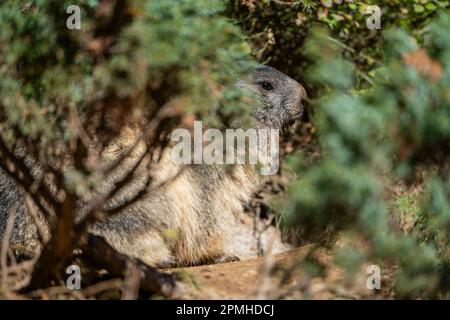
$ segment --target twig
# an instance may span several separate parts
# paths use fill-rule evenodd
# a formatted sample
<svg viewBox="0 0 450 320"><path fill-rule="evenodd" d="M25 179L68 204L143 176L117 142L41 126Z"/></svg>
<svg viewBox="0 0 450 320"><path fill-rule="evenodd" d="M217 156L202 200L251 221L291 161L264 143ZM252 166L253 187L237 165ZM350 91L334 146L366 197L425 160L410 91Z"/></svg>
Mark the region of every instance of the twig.
<svg viewBox="0 0 450 320"><path fill-rule="evenodd" d="M8 269L8 265L7 261L8 257L8 250L9 246L10 238L14 224L15 217L17 210L16 211L17 204L16 207L11 210L8 216L6 224L2 241L1 251L0 255L1 265L1 284L0 288L3 292L8 290L7 285Z"/></svg>
<svg viewBox="0 0 450 320"><path fill-rule="evenodd" d="M125 273L125 278L123 284L122 296L122 300L136 300L138 296L141 278L142 273L140 271L137 265L133 261L128 261L127 269Z"/></svg>
<svg viewBox="0 0 450 320"><path fill-rule="evenodd" d="M141 279L140 284L141 288L152 293L161 293L167 296L173 296L178 290L178 288L174 276L160 272L156 269L148 266L138 260L131 259L124 255L119 253L110 246L103 238L89 234L88 236L88 240L82 248L82 250L85 256L90 259L92 264L105 269L114 277L122 277L129 261L133 261L139 271Z"/></svg>
<svg viewBox="0 0 450 320"><path fill-rule="evenodd" d="M296 1L292 2L288 2L279 0L271 0L273 3L284 6L290 6L292 7L300 5L298 4L300 3Z"/></svg>
<svg viewBox="0 0 450 320"><path fill-rule="evenodd" d="M101 168L101 170L105 176L106 176L120 166L127 157L132 154L140 143L148 139L153 135L153 137L157 136L154 133L164 119L173 116L173 110L170 109L170 104L166 104L161 107L156 114L152 119L149 124L147 124L142 133L138 136L130 147L116 159L114 161L112 164L108 164L105 168Z"/></svg>
<svg viewBox="0 0 450 320"><path fill-rule="evenodd" d="M116 159L115 159L113 163L102 170L105 176L109 175L124 163L125 159L135 151L143 141L145 144L145 149L134 164L122 178L114 182L114 187L105 195L94 197L87 206L89 209L84 218L77 225L77 232L80 238L91 224L99 219L100 213L107 213L108 215L112 215L124 209L139 200L149 192L151 180L150 177L142 190L130 200L115 208L107 211L101 210L102 206L113 198L130 180L149 152L161 130L157 130L161 126L162 120L169 117L173 114L169 104L166 104L159 110L139 136L135 140L131 146Z"/></svg>
<svg viewBox="0 0 450 320"><path fill-rule="evenodd" d="M44 215L48 216L50 215L48 210L44 207L40 200L40 199L39 195L35 192L31 192L33 188L32 185L19 178L19 176L9 169L4 163L0 162L0 169L12 179L18 183L23 189L24 191L30 195L33 200L33 201L39 208L43 213Z"/></svg>
<svg viewBox="0 0 450 320"><path fill-rule="evenodd" d="M23 178L13 170L8 167L4 162L0 162L0 168L22 187L32 198L35 203L43 213L46 217L50 216L49 210L42 204L41 199L49 201L43 194L46 193L39 187L43 185L40 182L36 184L33 177L29 172L25 165L17 158L10 153L0 136L0 151L3 157L4 157L15 165L19 166L19 169L22 168L21 173L23 176Z"/></svg>
<svg viewBox="0 0 450 320"><path fill-rule="evenodd" d="M123 285L123 280L119 278L115 278L113 279L105 280L92 285L81 290L81 294L85 297L91 297L96 295L104 291L114 289L121 289Z"/></svg>
<svg viewBox="0 0 450 320"><path fill-rule="evenodd" d="M260 284L259 289L257 295L257 299L260 300L267 299L268 294L271 288L271 279L270 275L274 267L275 263L274 256L270 253L265 255L263 262L263 271L262 269Z"/></svg>
<svg viewBox="0 0 450 320"><path fill-rule="evenodd" d="M38 214L33 206L33 202L29 194L27 192L25 195L25 203L27 207L27 211L30 216L31 216L36 227L37 228L39 240L42 244L43 245L48 242L49 238L48 233L44 224L39 217L39 214Z"/></svg>
<svg viewBox="0 0 450 320"><path fill-rule="evenodd" d="M84 299L84 297L81 293L80 291L76 290L70 289L66 286L54 286L56 287L51 287L43 289L38 289L30 292L28 295L33 298L47 298L54 299L56 295L57 296L62 294L71 295L75 296L78 299Z"/></svg>
<svg viewBox="0 0 450 320"><path fill-rule="evenodd" d="M34 178L22 160L15 156L7 147L0 135L0 150L4 157L10 160L14 165L18 167L24 177L23 181L28 185L29 192L33 194L34 190L30 188L33 184ZM54 208L58 208L60 204L58 200L40 180L38 184L34 189L36 193L38 193L42 196L44 200ZM7 169L8 172L12 173L11 170ZM13 177L17 180L18 177Z"/></svg>
<svg viewBox="0 0 450 320"><path fill-rule="evenodd" d="M134 203L142 199L145 195L150 193L153 191L163 188L178 178L181 174L186 169L185 165L178 170L176 174L160 183L154 186L150 186L151 179L148 180L144 188L129 201L122 205L106 211L107 212L109 216L116 214L124 210L125 210Z"/></svg>
<svg viewBox="0 0 450 320"><path fill-rule="evenodd" d="M8 274L8 279L14 278L13 286L9 285L9 289L15 291L20 289L24 287L28 284L35 260L30 260L32 261L26 261L19 264L9 266L7 270ZM7 293L12 291L5 291Z"/></svg>

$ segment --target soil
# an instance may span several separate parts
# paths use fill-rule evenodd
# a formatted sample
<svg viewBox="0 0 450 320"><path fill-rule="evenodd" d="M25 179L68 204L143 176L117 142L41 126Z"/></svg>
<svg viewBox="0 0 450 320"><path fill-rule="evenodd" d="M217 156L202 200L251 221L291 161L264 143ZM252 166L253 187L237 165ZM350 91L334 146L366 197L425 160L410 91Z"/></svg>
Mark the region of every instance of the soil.
<svg viewBox="0 0 450 320"><path fill-rule="evenodd" d="M271 225L262 232L259 247L254 225L267 223L264 219L259 221L248 215L237 218L236 223L236 236L229 248L242 260L211 265L206 265L164 270L170 273L176 273L182 281L179 298L186 299L380 299L391 298L389 291L367 289L366 283L368 275L366 271L367 265L364 265L349 278L344 271L333 263L334 254L323 249L313 251L314 246L310 245L294 248L287 244L282 243L279 231ZM307 272L305 265L298 264L307 256L312 254L323 267L322 272L318 275L314 276ZM382 280L383 284L388 284L392 277L391 272L384 272ZM258 256L258 247L264 251L264 256Z"/></svg>

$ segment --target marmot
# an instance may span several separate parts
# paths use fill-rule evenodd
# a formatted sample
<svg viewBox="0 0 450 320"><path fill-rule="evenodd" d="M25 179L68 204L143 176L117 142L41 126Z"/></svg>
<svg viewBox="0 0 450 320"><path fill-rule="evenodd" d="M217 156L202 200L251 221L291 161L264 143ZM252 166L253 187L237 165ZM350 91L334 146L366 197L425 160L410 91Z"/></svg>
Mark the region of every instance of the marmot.
<svg viewBox="0 0 450 320"><path fill-rule="evenodd" d="M219 261L231 253L224 252L225 244L230 240L232 216L243 212L243 207L260 185L260 176L253 165L184 165L183 170L172 162L169 156L163 155L161 160L150 173L146 172L146 164L142 163L133 181L126 185L107 206L113 206L122 203L143 186L151 174L155 188L140 200L126 207L118 213L92 225L89 232L101 236L119 252L138 259L152 266L184 266ZM271 67L259 66L254 71L250 80L238 82L240 86L255 94L258 98L259 102L252 113L259 128L270 128L281 129L300 115L303 110L302 102L306 96L305 89L293 79ZM2 240L8 215L12 210L16 210L15 222L10 239L10 243L13 249L36 253L40 250L36 228L28 214L23 195L14 181L0 171L0 238ZM118 149L125 150L126 140L120 148L113 146L105 153L105 159L113 159ZM133 155L130 155L129 164L133 165L133 157L138 156L143 149L137 148ZM166 184L161 182L172 179ZM83 216L81 207L79 215ZM118 177L111 177L112 181Z"/></svg>

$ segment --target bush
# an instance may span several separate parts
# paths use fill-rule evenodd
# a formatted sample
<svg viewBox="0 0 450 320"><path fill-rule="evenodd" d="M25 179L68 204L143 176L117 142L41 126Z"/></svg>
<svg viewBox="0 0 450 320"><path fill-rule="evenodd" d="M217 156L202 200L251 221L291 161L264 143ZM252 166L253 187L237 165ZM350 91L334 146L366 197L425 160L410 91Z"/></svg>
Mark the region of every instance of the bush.
<svg viewBox="0 0 450 320"><path fill-rule="evenodd" d="M361 235L369 241L372 249L368 259L397 262L400 267L396 279L396 295L402 297L448 297L450 292L449 283L449 188L450 184L448 166L450 159L450 98L448 88L450 84L450 36L444 30L450 29L450 15L443 14L427 27L425 36L427 40L422 47L404 31L396 28L385 33L386 46L383 51L386 60L382 67L376 70L372 87L362 90L357 89L355 69L339 55L339 47L323 29L314 29L304 51L314 63L306 71L309 83L319 86L320 97L313 102L313 107L316 111L314 119L323 158L312 167L306 168L298 160L294 161L299 178L290 186L282 218L286 227L303 226L315 237L324 233L349 232ZM420 178L425 190L411 210L416 213L410 233L399 234L390 228L390 218L400 216L402 202L393 192L403 180L412 188Z"/></svg>
<svg viewBox="0 0 450 320"><path fill-rule="evenodd" d="M318 23L325 26L331 31L334 38L346 49L344 55L355 64L358 70L357 79L360 85L368 85L367 81L372 75L371 71L382 63L383 59L381 48L384 42L379 30L369 30L366 25L366 13L368 5L379 5L382 11L381 21L383 29L395 26L410 31L422 41L423 28L430 17L434 16L437 11L450 6L449 1L431 0L356 1L328 0L316 1L308 0L296 1L290 0L280 1L264 0L260 1L252 0L228 0L228 13L243 29L247 34L253 46L255 56L260 61L266 61L271 65L286 73L290 74L300 80L305 80L303 69L312 62L305 53L303 47L312 26Z"/></svg>
<svg viewBox="0 0 450 320"><path fill-rule="evenodd" d="M129 127L147 132L143 137L148 148L155 152L165 146L168 132L179 122L180 115L191 113L217 120L217 114L230 121L248 115L239 91L234 87L234 83L248 72L253 63L249 56L249 48L237 27L221 14L224 10L223 3L206 0L107 1L81 0L75 3L81 7L81 30L70 30L66 27L67 9L74 1L46 0L24 1L6 0L0 3L0 141L0 164L2 177L6 173L27 191L50 224L51 240L46 244L35 269L31 286L44 287L60 275L87 227L96 218L91 209L86 219L74 222L76 204L104 181L106 169L99 166L99 155ZM151 128L151 137L144 128ZM120 189L121 182L113 186Z"/></svg>

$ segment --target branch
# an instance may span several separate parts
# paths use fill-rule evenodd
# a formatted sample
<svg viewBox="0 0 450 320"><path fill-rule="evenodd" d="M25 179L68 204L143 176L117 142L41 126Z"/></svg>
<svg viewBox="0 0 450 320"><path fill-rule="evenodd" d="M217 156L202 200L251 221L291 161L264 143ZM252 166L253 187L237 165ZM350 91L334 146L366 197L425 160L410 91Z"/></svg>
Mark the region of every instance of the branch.
<svg viewBox="0 0 450 320"><path fill-rule="evenodd" d="M156 114L152 119L146 126L141 134L137 138L129 148L110 164L102 170L105 176L116 169L122 164L124 159L131 155L131 154L137 147L141 142L157 136L161 131L157 129L162 127L161 123L166 119L174 116L174 112L170 108L170 104L165 104L160 108ZM150 142L149 146L153 145ZM154 134L156 130L157 134Z"/></svg>
<svg viewBox="0 0 450 320"><path fill-rule="evenodd" d="M299 3L297 2L289 2L278 0L270 0L274 3L278 5L286 6L290 6L293 7L299 5Z"/></svg>
<svg viewBox="0 0 450 320"><path fill-rule="evenodd" d="M110 210L107 210L108 215L113 215L118 213L126 209L130 206L136 202L140 200L147 194L155 190L162 188L173 181L184 171L186 167L182 167L174 176L162 182L155 186L150 187L150 182L151 184L152 179L149 178L144 188L138 193L129 201L121 205Z"/></svg>
<svg viewBox="0 0 450 320"><path fill-rule="evenodd" d="M133 145L124 152L109 166L103 169L103 174L108 175L110 174L124 163L125 159L129 157L136 149L142 141L146 143L146 147L136 162L123 177L114 183L114 188L107 193L109 194L99 196L90 201L89 209L84 218L77 224L77 234L82 235L89 225L99 219L94 213L101 211L102 206L109 201L130 181L138 167L140 165L156 142L156 138L161 134L164 122L164 120L169 118L173 115L169 104L166 104L159 110L142 132L133 143ZM131 200L116 208L107 212L113 214L118 212L140 199L149 192L149 186L152 180L150 177L146 183L145 187Z"/></svg>
<svg viewBox="0 0 450 320"><path fill-rule="evenodd" d="M145 290L154 293L160 293L166 296L173 296L179 289L173 275L166 274L158 271L156 268L150 267L138 260L131 259L119 253L115 250L101 237L89 234L87 243L82 248L83 253L90 261L95 266L106 269L112 277L123 277L123 274L130 262L135 264L140 274L140 287Z"/></svg>
<svg viewBox="0 0 450 320"><path fill-rule="evenodd" d="M19 177L20 176L14 174L14 172L9 169L5 164L0 162L0 167L6 174L20 185L24 190L26 194L30 195L33 201L43 213L45 217L49 217L50 215L49 211L42 204L39 196L35 191L33 185L33 183L28 183L28 181L25 181Z"/></svg>
<svg viewBox="0 0 450 320"><path fill-rule="evenodd" d="M31 156L35 160L39 162L39 164L44 172L49 172L53 174L55 180L56 188L55 194L58 194L59 189L64 189L64 179L63 175L49 164L38 161L39 157L39 152L38 150L39 142L35 140L29 141L29 137L24 136L18 126L14 124L13 129L16 141L21 141L19 140L27 141L26 147L27 154Z"/></svg>
<svg viewBox="0 0 450 320"><path fill-rule="evenodd" d="M35 179L27 167L22 160L15 156L7 147L0 135L0 151L4 157L5 157L16 166L17 166L23 176L23 179L20 179L23 187L31 194L37 193L52 207L57 211L57 209L60 205L59 201L56 198L42 182L42 179L38 181L37 185L34 186ZM17 178L16 177L11 170L2 164L2 168L11 174L13 178Z"/></svg>
<svg viewBox="0 0 450 320"><path fill-rule="evenodd" d="M59 213L58 212L56 223L52 229L50 241L46 243L35 265L30 282L27 289L31 289L34 290L46 287L50 282L50 280L56 278L58 281L62 279L61 275L63 268L73 253L78 235L74 233L76 197L73 193L67 193L63 204Z"/></svg>

